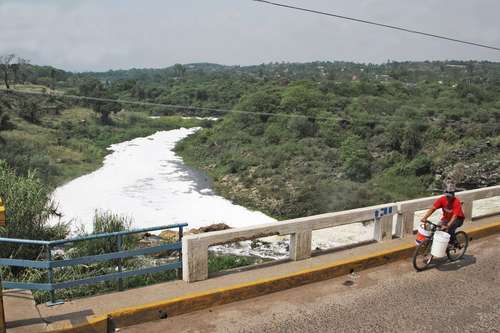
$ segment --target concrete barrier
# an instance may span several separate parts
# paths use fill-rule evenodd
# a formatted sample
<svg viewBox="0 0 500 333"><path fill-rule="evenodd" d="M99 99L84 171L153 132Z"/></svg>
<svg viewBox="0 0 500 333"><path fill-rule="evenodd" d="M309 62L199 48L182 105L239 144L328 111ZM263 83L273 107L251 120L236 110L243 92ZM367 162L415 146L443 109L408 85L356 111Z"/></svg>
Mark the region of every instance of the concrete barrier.
<svg viewBox="0 0 500 333"><path fill-rule="evenodd" d="M393 218L397 211L397 206L394 202L387 204L313 216L255 226L187 236L183 237L183 278L187 283L207 279L208 275L208 246L253 239L275 235L291 235L290 242L290 259L295 260L305 259L311 257L311 245L312 231L332 227L371 220L375 220L375 229L373 238L378 241L384 241L392 238L392 228Z"/></svg>
<svg viewBox="0 0 500 333"><path fill-rule="evenodd" d="M386 241L392 239L392 232L393 222L396 221L396 236L403 238L413 234L413 227L415 211L429 209L439 196L425 198L368 207L301 218L249 227L233 229L203 234L191 235L184 237L182 246L183 256L183 281L192 282L208 279L208 250L209 246L241 241L276 235L290 235L290 260L302 260L311 257L311 245L312 231L349 224L375 220L375 226L373 239L377 241ZM462 201L467 223L472 220L473 201L496 196L500 196L500 186L486 188L456 193L457 197Z"/></svg>

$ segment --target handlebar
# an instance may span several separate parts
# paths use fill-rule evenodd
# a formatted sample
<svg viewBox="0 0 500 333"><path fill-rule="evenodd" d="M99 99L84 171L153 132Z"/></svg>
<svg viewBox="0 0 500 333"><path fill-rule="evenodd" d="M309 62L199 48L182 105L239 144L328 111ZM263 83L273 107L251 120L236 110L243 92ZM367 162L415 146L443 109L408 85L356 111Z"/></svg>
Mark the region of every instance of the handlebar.
<svg viewBox="0 0 500 333"><path fill-rule="evenodd" d="M442 226L434 223L428 220L425 220L424 223L428 223L435 227L437 229L441 230L442 228Z"/></svg>

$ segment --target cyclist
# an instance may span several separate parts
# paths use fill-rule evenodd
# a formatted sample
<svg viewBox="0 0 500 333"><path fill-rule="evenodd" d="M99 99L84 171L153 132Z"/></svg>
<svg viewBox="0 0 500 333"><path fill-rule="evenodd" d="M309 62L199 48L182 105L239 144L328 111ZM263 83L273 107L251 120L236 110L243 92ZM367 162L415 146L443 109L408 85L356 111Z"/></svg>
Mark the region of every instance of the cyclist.
<svg viewBox="0 0 500 333"><path fill-rule="evenodd" d="M459 199L455 197L455 193L456 189L454 184L448 183L444 192L444 195L440 197L426 213L420 221L425 222L434 212L434 211L440 208L442 209L442 213L441 224L442 230L448 232L450 235L450 243L455 243L455 230L461 226L462 226L465 218L462 208L461 203Z"/></svg>

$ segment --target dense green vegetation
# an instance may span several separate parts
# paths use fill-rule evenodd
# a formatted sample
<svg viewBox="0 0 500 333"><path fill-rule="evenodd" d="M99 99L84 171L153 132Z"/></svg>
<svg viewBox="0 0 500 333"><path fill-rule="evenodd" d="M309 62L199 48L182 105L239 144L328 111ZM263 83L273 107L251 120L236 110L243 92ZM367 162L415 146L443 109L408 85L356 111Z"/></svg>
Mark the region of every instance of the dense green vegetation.
<svg viewBox="0 0 500 333"><path fill-rule="evenodd" d="M443 179L450 178L457 182L459 187L466 188L497 184L500 179L500 77L494 65L487 74L474 75L464 71L461 80L429 81L432 73L423 76L422 81L409 83L401 80L369 78L339 81L326 78L315 80L299 80L286 83L270 82L242 97L234 109L263 113L280 114L275 116L235 114L225 117L224 121L187 139L178 146L178 151L188 163L205 170L214 177L217 189L227 197L281 219L309 215L422 196L441 187Z"/></svg>

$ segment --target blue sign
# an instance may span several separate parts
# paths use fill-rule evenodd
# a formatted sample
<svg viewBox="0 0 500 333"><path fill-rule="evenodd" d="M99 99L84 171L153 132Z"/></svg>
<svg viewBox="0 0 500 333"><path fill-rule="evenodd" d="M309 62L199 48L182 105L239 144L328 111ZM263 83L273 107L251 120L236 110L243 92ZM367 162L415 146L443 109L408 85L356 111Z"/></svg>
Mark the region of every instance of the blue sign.
<svg viewBox="0 0 500 333"><path fill-rule="evenodd" d="M392 211L393 211L392 207L383 207L385 208L381 208L374 211L374 215L375 219L379 219L388 214L392 215Z"/></svg>

